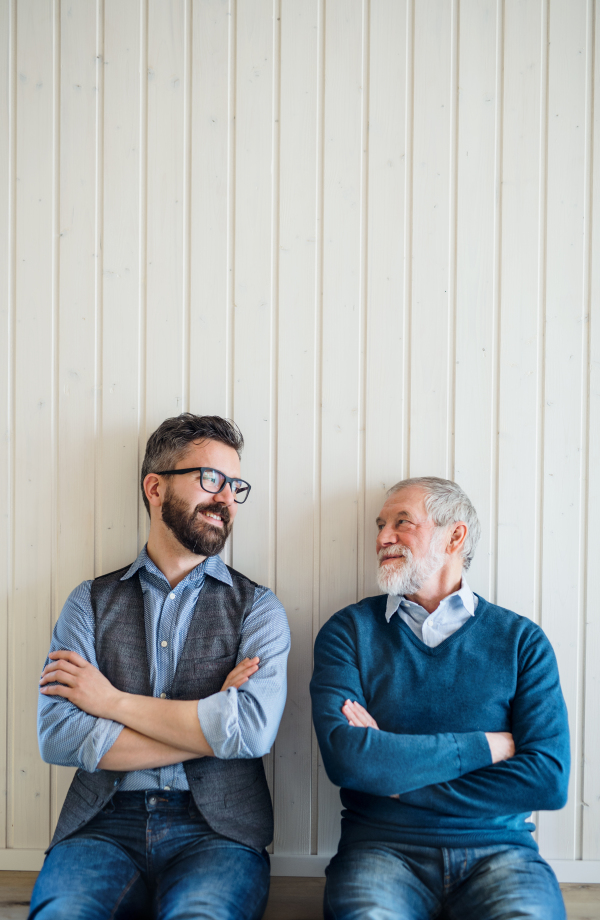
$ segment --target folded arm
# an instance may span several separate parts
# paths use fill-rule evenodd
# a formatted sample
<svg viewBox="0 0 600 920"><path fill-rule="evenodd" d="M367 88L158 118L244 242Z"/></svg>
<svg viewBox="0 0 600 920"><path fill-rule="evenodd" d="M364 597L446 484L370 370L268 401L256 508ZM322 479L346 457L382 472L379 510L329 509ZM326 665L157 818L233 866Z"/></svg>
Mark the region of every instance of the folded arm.
<svg viewBox="0 0 600 920"><path fill-rule="evenodd" d="M484 732L456 733L452 732L424 735L395 733L350 725L342 710L349 699L367 707L357 662L356 639L351 620L338 616L332 618L320 632L315 647L315 666L311 687L314 721L325 769L332 783L349 789L384 796L409 792L436 783L446 782L490 764L492 760L490 748Z"/></svg>
<svg viewBox="0 0 600 920"><path fill-rule="evenodd" d="M128 771L152 769L174 765L198 757L196 753L183 751L178 748L172 747L124 727L114 743L101 758L98 764L99 769L118 771Z"/></svg>
<svg viewBox="0 0 600 920"><path fill-rule="evenodd" d="M80 710L92 716L126 726L134 732L126 734L118 749L137 764L129 769L139 769L138 756L145 760L155 753L160 759L167 757L170 764L192 757L215 755L204 735L198 719L198 700L183 701L169 700L127 693L116 689L97 668L76 652L60 650L52 653L40 680L42 694L66 699ZM242 686L258 669L258 659L244 659L228 676L221 691ZM100 765L106 769L105 754ZM148 741L157 742L159 746L148 745ZM149 764L153 768L159 764Z"/></svg>
<svg viewBox="0 0 600 920"><path fill-rule="evenodd" d="M569 742L566 709L562 695L554 652L541 630L527 643L520 656L517 690L512 705L513 736L506 733L485 733L492 752L493 764L448 782L434 784L393 796L405 805L449 816L478 818L561 808L566 802L569 771ZM378 729L377 723L365 709L354 701L346 700L342 710L351 726Z"/></svg>
<svg viewBox="0 0 600 920"><path fill-rule="evenodd" d="M40 693L38 703L38 736L41 756L48 763L79 768L89 772L95 771L102 757L113 746L123 730L123 725L109 720L96 718L82 711L63 697L49 697ZM54 628L50 652L70 647L93 665L97 665L94 636L94 619L90 601L90 591L91 581L86 581L75 588L67 600Z"/></svg>
<svg viewBox="0 0 600 920"><path fill-rule="evenodd" d="M528 642L521 655L517 688L512 707L512 730L517 754L509 760L489 766L448 782L438 783L399 795L402 803L451 816L470 817L499 816L541 810L555 810L564 807L567 800L570 760L569 735L566 707L560 686L557 664L553 650L545 635L539 630Z"/></svg>
<svg viewBox="0 0 600 920"><path fill-rule="evenodd" d="M226 680L222 690L202 700L188 701L165 700L119 692L98 670L93 643L93 615L89 606L89 587L73 624L73 610L63 610L53 641L53 647L42 676L40 707L40 745L44 759L93 770L97 768L130 770L164 766L199 756L236 757L258 757L269 750L277 731L285 700L287 655L289 650L289 631L283 607L269 590L257 589L253 607L244 624L239 653L243 658ZM86 734L86 744L92 756L82 759L63 749L77 724L76 734ZM59 745L55 723L60 712L60 719L69 723ZM89 742L94 733L104 732L102 744ZM61 750L57 761L57 746Z"/></svg>

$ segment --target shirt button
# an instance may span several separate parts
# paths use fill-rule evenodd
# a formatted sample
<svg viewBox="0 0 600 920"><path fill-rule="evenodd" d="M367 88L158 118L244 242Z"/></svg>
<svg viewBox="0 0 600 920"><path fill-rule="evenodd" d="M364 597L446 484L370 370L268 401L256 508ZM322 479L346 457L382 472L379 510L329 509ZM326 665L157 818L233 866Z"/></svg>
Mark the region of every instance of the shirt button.
<svg viewBox="0 0 600 920"><path fill-rule="evenodd" d="M165 692L163 692L160 694L160 698L162 699L166 699L167 695Z"/></svg>
<svg viewBox="0 0 600 920"><path fill-rule="evenodd" d="M166 648L168 646L168 642L166 640L162 640L161 642L161 646L164 648Z"/></svg>
<svg viewBox="0 0 600 920"><path fill-rule="evenodd" d="M165 791L170 791L171 787L167 785L166 785L163 787Z"/></svg>
<svg viewBox="0 0 600 920"><path fill-rule="evenodd" d="M171 593L169 596L169 597L171 600L175 600L176 596L175 593Z"/></svg>

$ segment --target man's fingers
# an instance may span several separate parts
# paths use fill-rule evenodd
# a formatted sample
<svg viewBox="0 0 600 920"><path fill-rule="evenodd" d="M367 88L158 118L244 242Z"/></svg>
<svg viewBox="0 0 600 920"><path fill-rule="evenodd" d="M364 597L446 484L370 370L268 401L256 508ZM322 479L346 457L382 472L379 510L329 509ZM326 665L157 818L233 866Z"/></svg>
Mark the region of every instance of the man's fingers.
<svg viewBox="0 0 600 920"><path fill-rule="evenodd" d="M75 652L67 650L58 650L49 654L49 658L56 660L63 659L81 667L87 665L89 662L79 654Z"/></svg>
<svg viewBox="0 0 600 920"><path fill-rule="evenodd" d="M241 676L232 681L229 682L229 686L233 686L237 689L243 684L249 681L249 676Z"/></svg>
<svg viewBox="0 0 600 920"><path fill-rule="evenodd" d="M251 659L245 658L232 669L229 676L233 676L246 671L250 670L255 671L258 669L258 665L259 659L255 658Z"/></svg>
<svg viewBox="0 0 600 920"><path fill-rule="evenodd" d="M343 714L345 715L351 725L355 727L369 727L369 723L365 717L366 713L357 710L356 706L349 702L347 702L342 709Z"/></svg>
<svg viewBox="0 0 600 920"><path fill-rule="evenodd" d="M346 717L351 725L358 727L369 727L379 729L376 722L366 709L355 701L346 700L342 708L342 712Z"/></svg>
<svg viewBox="0 0 600 920"><path fill-rule="evenodd" d="M241 670L234 672L232 672L228 675L226 683L230 684L234 684L239 680L246 680L253 674L258 670L258 666L254 665Z"/></svg>
<svg viewBox="0 0 600 920"><path fill-rule="evenodd" d="M43 677L40 681L40 685L45 685L57 681L63 684L71 687L75 685L76 681L76 677L65 670L59 669Z"/></svg>
<svg viewBox="0 0 600 920"><path fill-rule="evenodd" d="M246 683L249 679L259 668L259 658L255 657L251 659L245 657L228 675L220 691L224 691L232 687L239 688L242 684Z"/></svg>
<svg viewBox="0 0 600 920"><path fill-rule="evenodd" d="M62 682L60 683L56 683L49 685L40 687L40 692L46 695L58 695L68 697L72 693L74 688Z"/></svg>
<svg viewBox="0 0 600 920"><path fill-rule="evenodd" d="M58 661L49 663L44 669L42 673L42 678L46 675L54 673L60 669L68 672L74 675L82 670L76 665L66 660L60 660Z"/></svg>

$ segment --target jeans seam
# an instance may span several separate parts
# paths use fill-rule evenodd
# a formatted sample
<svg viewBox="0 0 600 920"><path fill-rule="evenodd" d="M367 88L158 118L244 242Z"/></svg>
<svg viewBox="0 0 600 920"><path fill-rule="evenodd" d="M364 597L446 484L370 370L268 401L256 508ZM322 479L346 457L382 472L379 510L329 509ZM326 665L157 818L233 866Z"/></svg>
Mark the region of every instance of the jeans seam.
<svg viewBox="0 0 600 920"><path fill-rule="evenodd" d="M110 920L113 920L119 908L127 894L135 883L141 877L141 873L138 870L130 881L125 887L121 895L116 903L110 916Z"/></svg>
<svg viewBox="0 0 600 920"><path fill-rule="evenodd" d="M450 861L448 852L448 848L442 848L443 863L444 871L444 889L447 890L450 886L451 879L450 866Z"/></svg>

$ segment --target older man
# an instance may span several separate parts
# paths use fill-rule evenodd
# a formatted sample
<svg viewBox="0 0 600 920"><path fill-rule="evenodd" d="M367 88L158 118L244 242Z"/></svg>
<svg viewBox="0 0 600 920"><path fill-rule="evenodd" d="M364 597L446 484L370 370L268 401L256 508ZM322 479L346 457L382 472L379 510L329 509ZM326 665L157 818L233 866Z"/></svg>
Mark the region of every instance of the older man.
<svg viewBox="0 0 600 920"><path fill-rule="evenodd" d="M475 509L458 484L431 476L401 481L392 488L377 520L378 584L384 595L367 598L336 613L320 631L315 648L315 670L311 686L315 725L325 767L332 782L342 787L343 819L340 846L327 871L325 914L328 920L508 920L515 917L542 920L565 920L564 908L556 877L538 852L529 815L536 809L560 809L566 802L569 767L568 721L553 651L543 631L529 619L491 603L472 592L463 576L473 557L480 531Z"/></svg>
<svg viewBox="0 0 600 920"><path fill-rule="evenodd" d="M141 474L142 497L151 519L148 543L129 566L77 586L68 599L55 628L49 659L42 675L39 711L40 749L46 761L77 767L46 861L35 886L31 906L31 920L109 920L201 918L208 920L258 920L264 911L269 887L269 858L264 849L273 836L272 807L261 758L273 744L284 706L289 632L284 610L273 593L225 565L219 557L238 511L250 492L250 484L240 477L241 433L235 424L219 417L184 414L164 421L149 439Z"/></svg>

